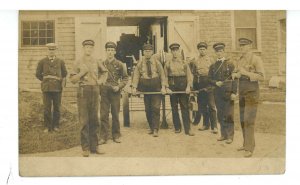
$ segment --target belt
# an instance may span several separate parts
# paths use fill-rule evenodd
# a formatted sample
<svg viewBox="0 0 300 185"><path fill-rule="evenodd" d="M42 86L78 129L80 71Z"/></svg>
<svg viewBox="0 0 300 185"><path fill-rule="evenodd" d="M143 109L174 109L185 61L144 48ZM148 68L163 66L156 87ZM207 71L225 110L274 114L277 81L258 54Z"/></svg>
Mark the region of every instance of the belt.
<svg viewBox="0 0 300 185"><path fill-rule="evenodd" d="M240 80L243 81L250 81L250 78L248 76L242 75L241 74Z"/></svg>
<svg viewBox="0 0 300 185"><path fill-rule="evenodd" d="M43 76L43 79L52 79L61 80L61 78L56 76L51 75L50 75Z"/></svg>
<svg viewBox="0 0 300 185"><path fill-rule="evenodd" d="M187 76L168 76L168 78L174 78L185 77Z"/></svg>

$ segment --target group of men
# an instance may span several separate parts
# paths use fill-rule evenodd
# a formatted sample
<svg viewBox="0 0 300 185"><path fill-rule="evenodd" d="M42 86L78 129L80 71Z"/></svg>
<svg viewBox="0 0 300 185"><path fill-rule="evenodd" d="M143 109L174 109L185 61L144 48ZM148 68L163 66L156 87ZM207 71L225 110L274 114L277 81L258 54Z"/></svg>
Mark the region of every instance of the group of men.
<svg viewBox="0 0 300 185"><path fill-rule="evenodd" d="M154 47L150 44L143 45L143 55L134 70L132 78L132 94L134 95L140 92L144 93L144 100L146 116L150 129L149 134L158 137L160 118L160 108L163 95L170 95L173 122L175 133L181 133L183 124L184 133L189 136L195 136L190 127L189 108L189 100L191 91L197 91L198 108L199 110L193 123L197 125L203 116L203 125L199 130L211 130L213 134L218 134L217 122L220 122L221 137L217 141L224 141L228 144L233 143L234 129L234 100L239 99L240 115L240 120L243 133L244 142L242 147L238 148L238 151L244 151L244 157L251 157L255 147L254 134L254 125L257 109L259 93L258 81L264 79L264 71L263 64L260 58L251 52L251 40L240 37L239 42L241 49L242 55L235 64L225 57L225 43L217 43L212 46L218 59L214 60L206 54L208 47L207 43L201 41L197 46L200 55L188 62L183 59L179 43L172 43L169 47L173 56L163 64L154 56ZM105 43L106 61L96 60L92 55L95 43L93 40L86 40L82 42L84 56L75 62L70 77L71 82L78 85L77 97L79 114L79 120L82 126L81 133L81 144L84 157L88 157L90 153L102 154L101 145L106 143L110 136L109 129L109 113L111 110L112 118L111 137L115 143L121 143L120 123L119 119L121 90L127 85L128 79L126 66L120 61L115 58L116 50L116 44L112 42ZM42 81L42 88L44 104L44 120L47 128L43 132L59 131L59 121L61 97L63 82L67 75L67 71L63 60L55 57L56 44L48 44L48 56L39 62L36 72L36 77ZM100 124L98 119L99 96L100 94ZM178 103L180 105L182 125L179 114ZM53 102L53 117L51 110Z"/></svg>

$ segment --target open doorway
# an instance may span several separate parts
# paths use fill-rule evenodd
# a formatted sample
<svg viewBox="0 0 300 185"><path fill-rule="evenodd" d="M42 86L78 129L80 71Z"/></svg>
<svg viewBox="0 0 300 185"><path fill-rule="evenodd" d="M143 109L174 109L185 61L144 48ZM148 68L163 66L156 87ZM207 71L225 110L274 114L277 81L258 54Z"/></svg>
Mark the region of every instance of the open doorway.
<svg viewBox="0 0 300 185"><path fill-rule="evenodd" d="M167 51L167 45L168 47L167 38L167 17L107 17L107 40L115 42L117 45L117 49L116 58L122 62L126 63L129 76L131 74L134 64L134 60L139 60L142 55L142 46L146 43L151 43L154 47L154 52L156 53L160 51Z"/></svg>

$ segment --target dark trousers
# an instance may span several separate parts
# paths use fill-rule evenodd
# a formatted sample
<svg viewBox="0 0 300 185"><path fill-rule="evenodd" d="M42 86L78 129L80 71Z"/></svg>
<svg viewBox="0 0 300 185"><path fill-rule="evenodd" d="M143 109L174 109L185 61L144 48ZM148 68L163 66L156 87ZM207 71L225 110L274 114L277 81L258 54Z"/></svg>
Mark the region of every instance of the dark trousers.
<svg viewBox="0 0 300 185"><path fill-rule="evenodd" d="M189 95L187 94L172 94L174 95L170 95L170 99L172 112L172 117L175 130L181 130L181 123L179 115L178 107L178 103L180 106L181 112L184 129L186 134L188 134L190 129L189 109L188 105L189 99ZM185 90L187 86L187 80L186 76L169 76L168 80L169 86L169 87L173 92L180 91L185 91Z"/></svg>
<svg viewBox="0 0 300 185"><path fill-rule="evenodd" d="M181 112L184 129L185 133L188 134L190 129L189 110L188 103L189 99L189 95L185 94L172 94L174 95L170 95L170 99L172 111L172 117L175 130L181 130L181 123L179 115L178 107L178 103L180 106Z"/></svg>
<svg viewBox="0 0 300 185"><path fill-rule="evenodd" d="M216 119L216 108L214 94L213 90L208 90L210 91L200 91L198 94L198 100L197 98L198 106L198 111L196 115L195 122L197 121L200 122L201 118L201 114L203 117L203 126L207 127L207 128L211 127L211 129L217 128Z"/></svg>
<svg viewBox="0 0 300 185"><path fill-rule="evenodd" d="M233 102L230 98L231 94L230 92L226 92L221 86L221 88L217 87L215 90L215 97L217 109L217 117L220 124L221 132L221 136L225 138L226 139L233 139L234 135L234 100Z"/></svg>
<svg viewBox="0 0 300 185"><path fill-rule="evenodd" d="M160 109L162 97L162 95L144 95L144 100L146 116L149 126L149 127L152 131L155 129L159 130L160 116Z"/></svg>
<svg viewBox="0 0 300 185"><path fill-rule="evenodd" d="M149 126L149 127L152 131L155 129L159 130L160 116L160 110L162 98L162 95L144 95L144 100L146 116ZM157 77L158 78L145 79L141 78L139 81L139 83L137 89L142 92L159 92L161 89L161 80Z"/></svg>
<svg viewBox="0 0 300 185"><path fill-rule="evenodd" d="M100 128L100 138L104 140L108 140L110 127L109 126L109 113L111 110L112 118L112 137L113 139L117 139L121 136L120 131L120 123L119 119L120 105L120 100L121 96L120 91L116 92L113 92L112 88L109 86L101 86L100 91L101 98L100 105L100 117L101 121Z"/></svg>
<svg viewBox="0 0 300 185"><path fill-rule="evenodd" d="M256 87L253 91L245 92L240 92L239 106L240 110L240 119L243 136L244 140L243 145L245 149L245 150L253 152L255 147L255 141L254 132L255 132L254 128L257 110L258 105L259 93L259 89L257 84L257 89ZM243 88L240 85L240 89Z"/></svg>
<svg viewBox="0 0 300 185"><path fill-rule="evenodd" d="M61 100L61 96L62 92L43 92L43 96L44 112L44 119L45 127L50 131L54 129L54 127L59 127L60 113ZM52 104L53 106L53 113L52 110Z"/></svg>
<svg viewBox="0 0 300 185"><path fill-rule="evenodd" d="M99 86L82 86L78 88L78 93L77 97L78 103L79 119L81 126L82 124L81 135L81 142L82 150L86 150L95 151L98 144L99 126L98 110L99 104Z"/></svg>

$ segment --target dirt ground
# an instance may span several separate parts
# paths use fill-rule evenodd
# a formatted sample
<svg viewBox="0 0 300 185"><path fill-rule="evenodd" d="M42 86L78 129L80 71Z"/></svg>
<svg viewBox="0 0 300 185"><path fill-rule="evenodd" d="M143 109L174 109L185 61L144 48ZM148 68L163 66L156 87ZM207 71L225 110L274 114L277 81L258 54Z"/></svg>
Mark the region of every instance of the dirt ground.
<svg viewBox="0 0 300 185"><path fill-rule="evenodd" d="M243 157L243 153L235 150L242 144L242 135L240 131L236 129L233 143L229 145L224 142L218 142L217 139L218 135L213 134L209 131L198 131L198 126L191 126L196 136L188 136L183 133L175 134L173 128L165 129L161 129L159 132L159 137L155 138L147 134L148 130L145 128L147 123L143 112L139 111L131 114L132 118L132 127L121 127L122 138L122 143L118 144L110 140L104 145L100 145L107 154L101 155L91 155L95 157L173 157L177 158L184 157L219 158ZM260 133L256 133L256 148L253 157L285 157L285 136L280 134ZM43 153L27 154L23 154L20 156L27 157L33 156L40 157L77 157L81 156L81 146L77 146L69 149ZM171 119L167 121L170 123Z"/></svg>
<svg viewBox="0 0 300 185"><path fill-rule="evenodd" d="M234 142L229 145L224 142L217 142L218 135L213 134L209 131L199 131L198 128L202 125L192 126L195 136L186 136L183 132L179 134L175 134L173 128L170 111L167 111L167 121L169 125L169 129L161 129L159 132L159 137L155 138L147 134L148 130L148 124L147 124L144 111L134 111L130 113L131 121L131 128L121 126L122 139L122 143L117 144L109 140L107 144L101 146L106 153L103 155L91 155L95 157L171 157L179 158L184 157L215 158L236 158L243 157L243 153L235 151L242 144L242 136L238 118L238 106L236 103L235 108L235 131ZM42 122L42 109L40 97L37 94L34 96L26 94L27 98L23 98L21 94L19 101L20 108L19 112L20 118L20 131L19 135L20 157L77 157L81 156L80 137L80 126L77 119L76 107L68 105L68 109L63 108L63 112L61 124L61 132L57 133L50 133L46 134L42 132L43 127ZM253 157L285 157L285 102L266 102L259 105L256 123L256 148ZM123 116L121 111L120 116L121 125L123 125ZM24 109L27 105L30 109Z"/></svg>

